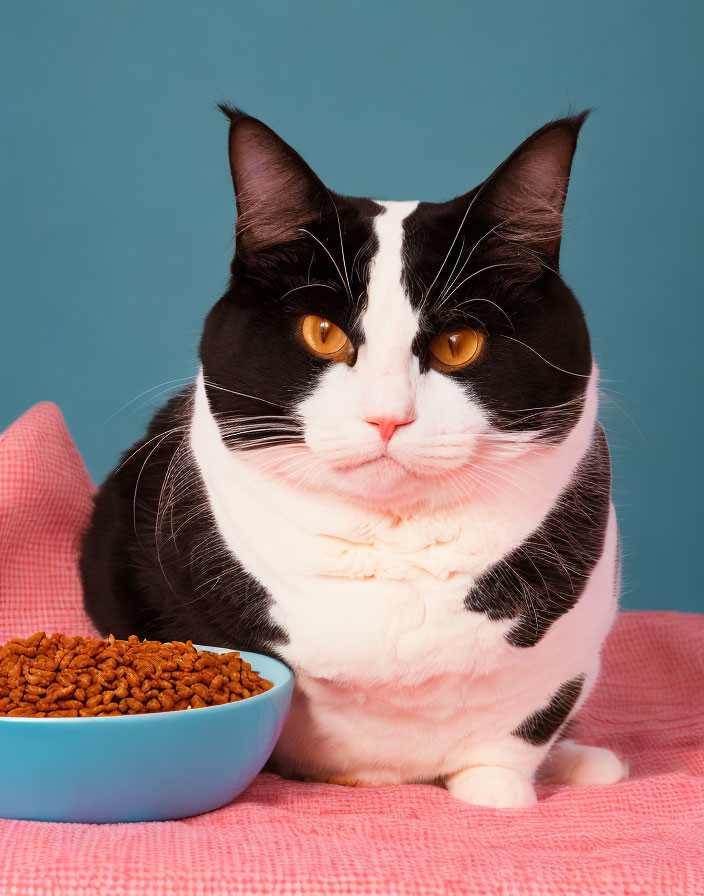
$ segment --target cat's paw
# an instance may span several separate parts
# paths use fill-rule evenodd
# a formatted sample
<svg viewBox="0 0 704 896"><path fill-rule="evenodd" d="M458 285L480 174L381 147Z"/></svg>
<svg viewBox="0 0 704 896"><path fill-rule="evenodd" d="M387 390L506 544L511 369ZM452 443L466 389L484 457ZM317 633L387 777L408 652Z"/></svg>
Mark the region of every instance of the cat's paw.
<svg viewBox="0 0 704 896"><path fill-rule="evenodd" d="M569 739L555 745L548 761L545 775L540 778L545 782L581 786L610 785L625 779L628 773L627 765L614 753L608 749L577 744Z"/></svg>
<svg viewBox="0 0 704 896"><path fill-rule="evenodd" d="M521 808L536 804L537 798L533 787L529 778L513 769L491 766L474 766L445 778L445 786L452 795L466 802L494 808Z"/></svg>

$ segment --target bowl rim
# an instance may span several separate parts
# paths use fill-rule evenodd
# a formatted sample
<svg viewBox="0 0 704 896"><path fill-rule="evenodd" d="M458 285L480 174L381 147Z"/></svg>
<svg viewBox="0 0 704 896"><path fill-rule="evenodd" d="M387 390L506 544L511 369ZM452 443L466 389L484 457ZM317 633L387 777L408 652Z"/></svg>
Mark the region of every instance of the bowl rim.
<svg viewBox="0 0 704 896"><path fill-rule="evenodd" d="M52 722L69 724L90 722L103 724L108 723L124 724L126 720L140 723L166 717L193 718L193 710L175 710L129 715L112 716L40 718L29 716L0 716L0 725L8 723L27 723L32 724ZM251 651L200 645L192 644L197 650L219 653L237 652L249 662L249 657L261 657L278 665L286 673L283 680L268 690L256 695L240 700L227 703L195 708L195 710L223 711L228 712L239 706L270 697L292 685L295 676L293 670L279 658Z"/></svg>

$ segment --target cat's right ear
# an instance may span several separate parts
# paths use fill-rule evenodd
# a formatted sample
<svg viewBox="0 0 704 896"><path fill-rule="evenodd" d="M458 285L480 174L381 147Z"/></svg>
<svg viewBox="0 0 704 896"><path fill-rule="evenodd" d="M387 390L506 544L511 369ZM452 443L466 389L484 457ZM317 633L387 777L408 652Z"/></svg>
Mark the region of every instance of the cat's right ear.
<svg viewBox="0 0 704 896"><path fill-rule="evenodd" d="M329 199L328 191L303 159L273 131L265 124L233 107L221 104L220 108L230 121L229 138L229 159L237 206L236 241L237 250L248 254L295 241L303 236L301 229L321 215Z"/></svg>

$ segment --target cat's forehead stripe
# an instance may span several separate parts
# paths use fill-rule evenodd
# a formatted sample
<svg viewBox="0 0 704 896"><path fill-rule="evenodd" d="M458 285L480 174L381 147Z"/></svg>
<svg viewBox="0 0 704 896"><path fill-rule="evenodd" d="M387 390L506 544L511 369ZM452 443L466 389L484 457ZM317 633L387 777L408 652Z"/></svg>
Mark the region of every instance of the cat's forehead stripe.
<svg viewBox="0 0 704 896"><path fill-rule="evenodd" d="M362 318L366 349L371 359L381 360L383 354L387 356L386 366L400 363L402 353L407 355L418 327L418 316L412 307L403 284L403 273L404 221L419 206L417 201L401 202L382 201L378 203L384 210L374 218L374 227L377 240L377 249L372 259L367 290L367 306Z"/></svg>

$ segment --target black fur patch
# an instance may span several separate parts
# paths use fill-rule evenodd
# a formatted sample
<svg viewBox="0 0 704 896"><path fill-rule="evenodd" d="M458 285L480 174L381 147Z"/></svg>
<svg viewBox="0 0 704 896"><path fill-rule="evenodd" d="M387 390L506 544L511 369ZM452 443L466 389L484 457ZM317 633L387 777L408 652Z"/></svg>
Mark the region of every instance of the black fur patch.
<svg viewBox="0 0 704 896"><path fill-rule="evenodd" d="M266 589L243 569L223 543L211 516L203 486L185 440L190 414L191 390L176 397L155 417L144 440L126 452L122 463L108 479L97 495L91 526L84 537L81 564L85 606L101 633L125 637L133 634L165 640L189 638L199 644L274 653L276 645L286 641L285 633L270 621L268 610L270 597Z"/></svg>
<svg viewBox="0 0 704 896"><path fill-rule="evenodd" d="M495 426L505 431L528 431L540 433L545 441L559 441L567 435L580 416L592 363L588 330L578 302L557 271L547 266L523 280L512 267L497 261L497 240L484 238L491 232L491 222L481 214L481 203L474 205L460 232L457 225L473 201L474 192L447 203L421 203L405 222L406 288L412 303L420 312L420 333L414 347L423 368L427 361L430 343L437 333L455 327L471 327L483 331L487 347L476 363L449 375L467 387L489 413Z"/></svg>
<svg viewBox="0 0 704 896"><path fill-rule="evenodd" d="M544 708L537 711L525 720L511 733L534 745L539 746L546 744L564 723L579 698L584 682L584 676L580 675L562 685Z"/></svg>
<svg viewBox="0 0 704 896"><path fill-rule="evenodd" d="M507 641L517 647L531 647L538 643L552 624L575 605L585 588L590 575L602 553L609 513L611 477L608 446L602 427L597 423L590 448L579 465L572 481L541 525L520 547L485 573L465 597L465 605L468 610L484 613L492 620L517 619L516 625L507 633Z"/></svg>

